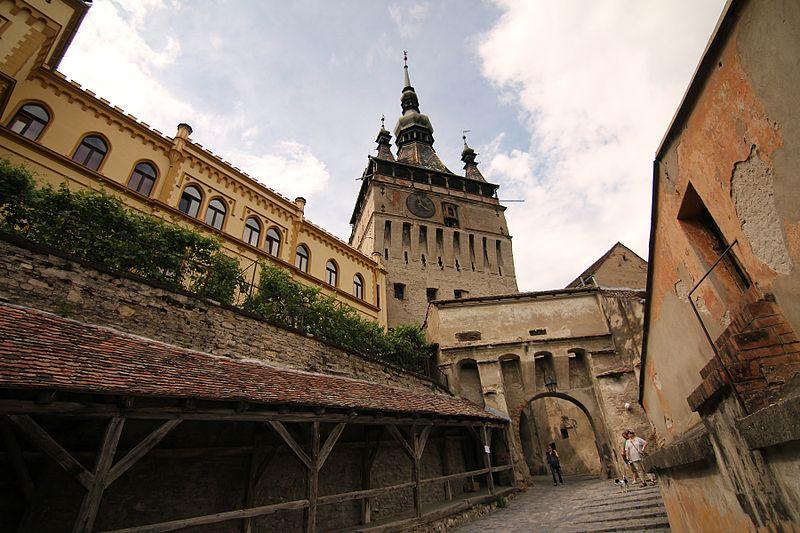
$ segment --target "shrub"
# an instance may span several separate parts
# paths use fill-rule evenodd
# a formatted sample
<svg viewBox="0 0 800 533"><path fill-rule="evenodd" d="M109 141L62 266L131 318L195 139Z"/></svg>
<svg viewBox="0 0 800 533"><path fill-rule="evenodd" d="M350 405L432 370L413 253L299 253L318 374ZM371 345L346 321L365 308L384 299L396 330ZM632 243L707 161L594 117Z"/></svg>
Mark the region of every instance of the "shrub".
<svg viewBox="0 0 800 533"><path fill-rule="evenodd" d="M244 279L236 260L223 254L218 241L195 232L128 209L119 199L101 191L72 191L64 184L57 188L47 186L36 189L30 172L24 168L12 166L8 161L0 160L0 227L5 231L18 234L30 240L114 269L189 290L223 303L232 304L237 289L244 288Z"/></svg>
<svg viewBox="0 0 800 533"><path fill-rule="evenodd" d="M274 324L296 328L321 339L339 346L347 351L369 356L391 363L405 369L423 373L427 359L432 355L432 347L427 343L419 326L403 325L387 331L375 323L360 317L354 309L344 305L330 297L322 295L318 289L305 286L291 278L287 271L262 263L257 293L249 296L244 305L246 309L262 316Z"/></svg>

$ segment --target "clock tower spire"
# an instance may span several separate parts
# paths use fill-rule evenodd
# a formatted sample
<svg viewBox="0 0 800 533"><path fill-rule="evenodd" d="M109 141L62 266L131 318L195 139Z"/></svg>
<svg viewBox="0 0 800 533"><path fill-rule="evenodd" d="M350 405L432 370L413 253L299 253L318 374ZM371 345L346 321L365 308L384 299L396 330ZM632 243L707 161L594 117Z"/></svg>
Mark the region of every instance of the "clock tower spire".
<svg viewBox="0 0 800 533"><path fill-rule="evenodd" d="M428 116L421 112L418 95L411 83L407 53L404 54L401 114L394 129L397 154L396 159L390 149L391 134L382 126L377 138L378 154L369 158L351 220L352 228L350 244L367 254L380 254L387 271L385 288L378 288L385 296L388 326L424 323L430 300L515 293L517 289L510 236L504 214L505 209L497 198L498 185L487 182L479 170L475 151L464 141L461 160L464 164L465 175L455 174L448 169L434 150L433 126Z"/></svg>

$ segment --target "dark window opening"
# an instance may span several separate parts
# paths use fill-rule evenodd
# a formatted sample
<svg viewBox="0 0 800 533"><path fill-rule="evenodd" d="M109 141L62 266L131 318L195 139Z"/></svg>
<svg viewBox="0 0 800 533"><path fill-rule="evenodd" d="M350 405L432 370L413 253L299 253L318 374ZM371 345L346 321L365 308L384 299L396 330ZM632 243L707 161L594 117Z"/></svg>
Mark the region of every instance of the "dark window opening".
<svg viewBox="0 0 800 533"><path fill-rule="evenodd" d="M564 439L568 439L569 437L569 433L567 428L563 428L563 426L560 430L561 438Z"/></svg>
<svg viewBox="0 0 800 533"><path fill-rule="evenodd" d="M399 283L394 283L393 287L394 291L394 296L396 299L403 300L405 299L405 284Z"/></svg>
<svg viewBox="0 0 800 533"><path fill-rule="evenodd" d="M529 335L534 336L542 335L546 335L548 333L547 332L546 328L535 328L530 330L529 331Z"/></svg>
<svg viewBox="0 0 800 533"><path fill-rule="evenodd" d="M435 300L436 300L438 293L438 289L436 288L427 288L426 291L426 297L428 302Z"/></svg>
<svg viewBox="0 0 800 533"><path fill-rule="evenodd" d="M468 295L469 291L460 289L455 289L454 292L454 298L459 299L466 297Z"/></svg>
<svg viewBox="0 0 800 533"><path fill-rule="evenodd" d="M678 218L689 238L690 243L700 257L706 268L710 268L727 248L729 244L699 195L689 182L678 214ZM735 255L733 248L726 255L714 271L718 279L725 281L732 282L739 291L743 291L750 287L750 280Z"/></svg>

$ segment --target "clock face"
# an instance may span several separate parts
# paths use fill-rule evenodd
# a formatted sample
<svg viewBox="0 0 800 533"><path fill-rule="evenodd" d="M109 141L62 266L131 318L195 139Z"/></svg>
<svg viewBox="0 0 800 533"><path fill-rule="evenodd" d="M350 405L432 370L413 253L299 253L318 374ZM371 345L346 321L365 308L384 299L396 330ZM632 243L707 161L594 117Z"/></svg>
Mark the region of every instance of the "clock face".
<svg viewBox="0 0 800 533"><path fill-rule="evenodd" d="M423 218L431 218L435 213L435 206L433 201L427 196L421 193L416 193L409 196L406 203L409 210L416 216Z"/></svg>

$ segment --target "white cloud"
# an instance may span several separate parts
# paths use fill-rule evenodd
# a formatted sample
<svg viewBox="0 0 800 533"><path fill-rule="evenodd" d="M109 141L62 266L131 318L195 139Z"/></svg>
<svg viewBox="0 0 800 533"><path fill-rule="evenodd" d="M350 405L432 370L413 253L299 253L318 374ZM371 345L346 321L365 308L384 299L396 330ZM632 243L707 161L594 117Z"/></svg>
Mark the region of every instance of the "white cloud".
<svg viewBox="0 0 800 533"><path fill-rule="evenodd" d="M270 153L262 155L254 155L242 152L234 152L232 156L237 165L259 181L285 195L292 197L300 195L311 195L322 191L327 187L329 179L329 173L325 163L319 160L311 151L309 147L292 141L282 141Z"/></svg>
<svg viewBox="0 0 800 533"><path fill-rule="evenodd" d="M193 126L198 139L208 138L207 147L237 166L252 172L253 177L284 194L309 196L326 189L329 177L326 165L314 156L310 147L287 141L277 143L273 150L261 153L241 151L242 144L248 148L258 145L259 129L252 125L241 104L230 115L222 116L199 109L177 96L161 81L165 76L165 68L179 61L181 54L179 40L168 36L161 48L155 47L141 35L148 16L163 15L165 10L181 7L176 0L114 0L94 3L61 66L64 73L79 83L168 135L173 135L178 123L187 122ZM211 37L210 48L219 48L223 43Z"/></svg>
<svg viewBox="0 0 800 533"><path fill-rule="evenodd" d="M498 3L504 13L478 45L484 75L504 94L511 93L524 112L524 122L532 137L526 151L504 149L502 135L483 148L484 174L507 185L502 197L526 198L526 204L515 204L507 211L514 239L515 261L522 289L563 287L619 239L647 257L652 157L686 86L720 12L724 1L637 2L521 1L504 0Z"/></svg>
<svg viewBox="0 0 800 533"><path fill-rule="evenodd" d="M393 5L388 8L390 16L397 27L398 31L403 38L410 38L415 36L419 33L421 24L427 17L430 10L430 4L419 2L405 3L401 5Z"/></svg>

